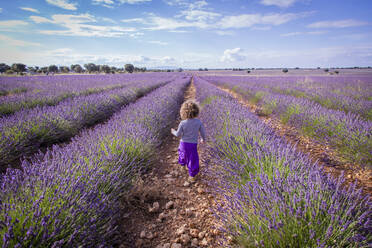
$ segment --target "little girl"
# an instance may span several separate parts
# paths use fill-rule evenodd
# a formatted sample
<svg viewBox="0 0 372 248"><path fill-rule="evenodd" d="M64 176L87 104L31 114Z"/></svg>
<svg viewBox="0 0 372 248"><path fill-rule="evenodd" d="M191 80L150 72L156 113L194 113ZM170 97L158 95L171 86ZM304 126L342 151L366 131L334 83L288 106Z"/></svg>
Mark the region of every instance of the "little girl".
<svg viewBox="0 0 372 248"><path fill-rule="evenodd" d="M199 158L197 148L198 139L199 131L202 137L201 142L202 144L205 139L205 130L203 125L201 121L196 118L200 111L200 109L197 103L191 100L188 100L182 104L180 111L181 118L182 120L179 125L177 131L172 128L171 133L177 137L181 136L181 139L178 150L179 154L179 163L183 166L187 166L189 173L189 182L195 182L195 177L199 171Z"/></svg>

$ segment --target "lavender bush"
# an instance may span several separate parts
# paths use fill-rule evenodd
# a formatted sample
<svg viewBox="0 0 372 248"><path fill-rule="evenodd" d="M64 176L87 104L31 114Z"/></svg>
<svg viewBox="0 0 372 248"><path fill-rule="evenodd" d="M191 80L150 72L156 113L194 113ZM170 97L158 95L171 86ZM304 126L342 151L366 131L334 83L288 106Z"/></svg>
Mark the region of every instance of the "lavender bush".
<svg viewBox="0 0 372 248"><path fill-rule="evenodd" d="M220 79L209 77L205 77L215 83L229 88L243 95L249 101L262 107L264 115L269 115L274 114L284 122L296 127L302 132L320 142L330 145L338 150L340 155L347 161L352 162L356 162L365 167L372 167L372 155L370 151L372 150L372 122L364 120L360 115L326 108L314 101L304 98L280 94L271 90L268 82L261 84L257 82L251 83L244 83L244 79L239 79L242 77L225 77Z"/></svg>
<svg viewBox="0 0 372 248"><path fill-rule="evenodd" d="M225 93L200 78L195 78L198 99L203 107L200 117L205 124L212 140L209 144L210 161L208 171L218 179L213 185L215 190L225 199L215 212L216 216L225 224L223 231L233 237L233 245L241 247L369 247L372 241L371 224L372 205L369 200L369 196L364 196L352 185L347 187L343 185L342 176L337 180L323 173L319 166L312 163L308 157L289 145L273 131L234 99L226 97Z"/></svg>
<svg viewBox="0 0 372 248"><path fill-rule="evenodd" d="M105 124L101 124L93 129L84 131L80 136L73 138L72 142L66 146L62 147L56 145L45 154L41 153L31 161L23 161L22 170L10 169L1 177L0 210L0 247L108 247L117 246L120 242L118 231L119 225L126 225L120 222L120 200L130 186L131 181L138 172L150 166L156 147L160 144L164 134L169 132L169 125L174 121L182 101L185 88L190 81L190 77L180 78L158 89L118 112Z"/></svg>
<svg viewBox="0 0 372 248"><path fill-rule="evenodd" d="M56 142L65 140L75 135L84 127L92 125L109 117L122 106L134 100L164 83L163 81L157 80L144 83L139 83L135 86L117 89L87 96L81 96L66 100L56 106L42 107L20 111L9 117L4 117L0 119L0 172L4 170L19 160L21 156L29 155L37 151L42 146L47 146Z"/></svg>
<svg viewBox="0 0 372 248"><path fill-rule="evenodd" d="M124 87L130 83L142 83L150 80L155 76L151 72L146 74L124 75L78 75L56 76L38 76L16 77L0 77L0 92L3 92L6 96L0 98L0 116L12 114L22 109L33 108L37 106L54 106L66 99L78 96L98 93L109 90L118 89ZM158 74L154 77L165 81L169 79L169 75L162 74Z"/></svg>

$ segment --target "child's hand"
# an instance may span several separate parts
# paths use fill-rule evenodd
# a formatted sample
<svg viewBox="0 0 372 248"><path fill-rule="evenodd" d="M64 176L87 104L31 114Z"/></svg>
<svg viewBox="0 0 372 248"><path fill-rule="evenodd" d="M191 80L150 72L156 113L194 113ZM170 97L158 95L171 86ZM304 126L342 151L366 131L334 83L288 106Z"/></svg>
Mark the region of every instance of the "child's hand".
<svg viewBox="0 0 372 248"><path fill-rule="evenodd" d="M202 145L204 142L204 140L202 139L200 141Z"/></svg>
<svg viewBox="0 0 372 248"><path fill-rule="evenodd" d="M175 129L171 128L171 132L175 132Z"/></svg>

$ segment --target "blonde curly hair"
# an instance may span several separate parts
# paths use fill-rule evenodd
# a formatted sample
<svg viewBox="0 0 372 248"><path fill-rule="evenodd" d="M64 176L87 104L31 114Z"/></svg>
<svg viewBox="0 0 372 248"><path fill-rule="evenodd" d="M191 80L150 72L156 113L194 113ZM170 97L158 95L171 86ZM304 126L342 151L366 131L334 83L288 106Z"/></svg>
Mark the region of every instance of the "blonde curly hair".
<svg viewBox="0 0 372 248"><path fill-rule="evenodd" d="M199 106L195 101L191 100L188 100L184 102L181 107L180 112L181 119L186 120L184 119L189 119L197 117L200 111L200 107Z"/></svg>

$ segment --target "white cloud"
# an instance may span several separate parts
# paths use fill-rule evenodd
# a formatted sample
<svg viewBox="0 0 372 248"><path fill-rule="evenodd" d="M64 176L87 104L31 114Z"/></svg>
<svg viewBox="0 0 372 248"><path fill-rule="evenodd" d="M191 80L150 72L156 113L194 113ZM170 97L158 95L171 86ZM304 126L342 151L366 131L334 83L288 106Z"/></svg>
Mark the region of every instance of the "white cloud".
<svg viewBox="0 0 372 248"><path fill-rule="evenodd" d="M120 3L125 4L123 3L132 4L137 4L146 2L150 2L153 0L118 0Z"/></svg>
<svg viewBox="0 0 372 248"><path fill-rule="evenodd" d="M236 34L232 31L226 31L218 30L217 29L216 34L223 36L229 35L233 35Z"/></svg>
<svg viewBox="0 0 372 248"><path fill-rule="evenodd" d="M172 30L180 28L193 27L197 26L197 23L188 22L184 21L180 21L175 19L159 17L160 16L153 16L153 14L150 18L149 24L153 26L144 29L153 30Z"/></svg>
<svg viewBox="0 0 372 248"><path fill-rule="evenodd" d="M27 7L21 7L19 8L26 11L35 12L33 13L38 13L40 12L36 9Z"/></svg>
<svg viewBox="0 0 372 248"><path fill-rule="evenodd" d="M92 3L94 5L100 5L108 8L112 8L114 7L113 4L114 6L114 1L110 0L93 0Z"/></svg>
<svg viewBox="0 0 372 248"><path fill-rule="evenodd" d="M319 35L327 33L327 31L314 31L312 32L293 32L289 33L281 34L281 36L286 37L294 36L303 35Z"/></svg>
<svg viewBox="0 0 372 248"><path fill-rule="evenodd" d="M122 19L121 22L128 23L134 22L141 23L146 23L146 21L142 18L133 18L131 19Z"/></svg>
<svg viewBox="0 0 372 248"><path fill-rule="evenodd" d="M8 36L2 35L0 33L0 42L2 42L9 46L20 46L24 47L31 46L41 46L41 44L39 43L35 43L21 40L17 40L12 38Z"/></svg>
<svg viewBox="0 0 372 248"><path fill-rule="evenodd" d="M288 7L292 5L297 1L299 0L261 0L260 2L261 4L269 6L270 5L274 5L279 7L284 8Z"/></svg>
<svg viewBox="0 0 372 248"><path fill-rule="evenodd" d="M7 31L15 31L21 27L28 25L30 23L24 22L26 21L16 20L7 20L5 21L0 21L0 30Z"/></svg>
<svg viewBox="0 0 372 248"><path fill-rule="evenodd" d="M329 21L322 21L309 24L307 27L312 28L340 28L353 27L366 25L369 23L367 22L359 21L351 19L345 19L347 20Z"/></svg>
<svg viewBox="0 0 372 248"><path fill-rule="evenodd" d="M190 8L188 9L199 9L203 8L203 7L208 5L208 3L206 1L202 0L201 1L197 1L193 3L190 3L188 7Z"/></svg>
<svg viewBox="0 0 372 248"><path fill-rule="evenodd" d="M161 45L164 46L169 44L167 42L159 41L148 41L148 43L154 44Z"/></svg>
<svg viewBox="0 0 372 248"><path fill-rule="evenodd" d="M119 37L125 35L129 35L137 30L134 28L127 28L119 26L115 26L111 25L108 26L96 25L93 24L98 22L95 17L89 14L83 14L79 15L53 15L51 20L43 17L38 16L34 16L30 17L34 22L39 23L52 23L61 26L65 28L65 30L42 30L39 32L43 34L54 35L76 36L97 37Z"/></svg>
<svg viewBox="0 0 372 248"><path fill-rule="evenodd" d="M54 5L61 8L68 10L77 10L77 6L76 8L77 3L69 3L69 0L46 0L46 2L52 5Z"/></svg>
<svg viewBox="0 0 372 248"><path fill-rule="evenodd" d="M171 6L174 6L179 5L183 6L187 5L187 1L183 0L164 0L164 2L167 2L165 3Z"/></svg>
<svg viewBox="0 0 372 248"><path fill-rule="evenodd" d="M220 16L221 16L221 14L202 10L198 10L190 9L191 10L187 10L181 11L181 14L176 17L182 17L184 16L186 20L193 21L203 21L212 20Z"/></svg>
<svg viewBox="0 0 372 248"><path fill-rule="evenodd" d="M308 16L311 12L304 12L300 13L289 13L285 14L275 13L265 15L257 14L246 14L235 16L225 16L219 21L218 26L225 28L238 28L251 27L255 25L273 25L275 26L283 24L296 19L302 18Z"/></svg>
<svg viewBox="0 0 372 248"><path fill-rule="evenodd" d="M99 18L103 21L111 23L118 23L116 21L110 18L103 17Z"/></svg>
<svg viewBox="0 0 372 248"><path fill-rule="evenodd" d="M36 23L53 23L53 21L48 19L48 18L43 17L39 16L30 16L30 19Z"/></svg>
<svg viewBox="0 0 372 248"><path fill-rule="evenodd" d="M223 55L220 60L222 62L230 62L241 61L245 60L246 56L242 54L243 52L244 51L240 48L236 48L232 49L227 49L225 50Z"/></svg>

